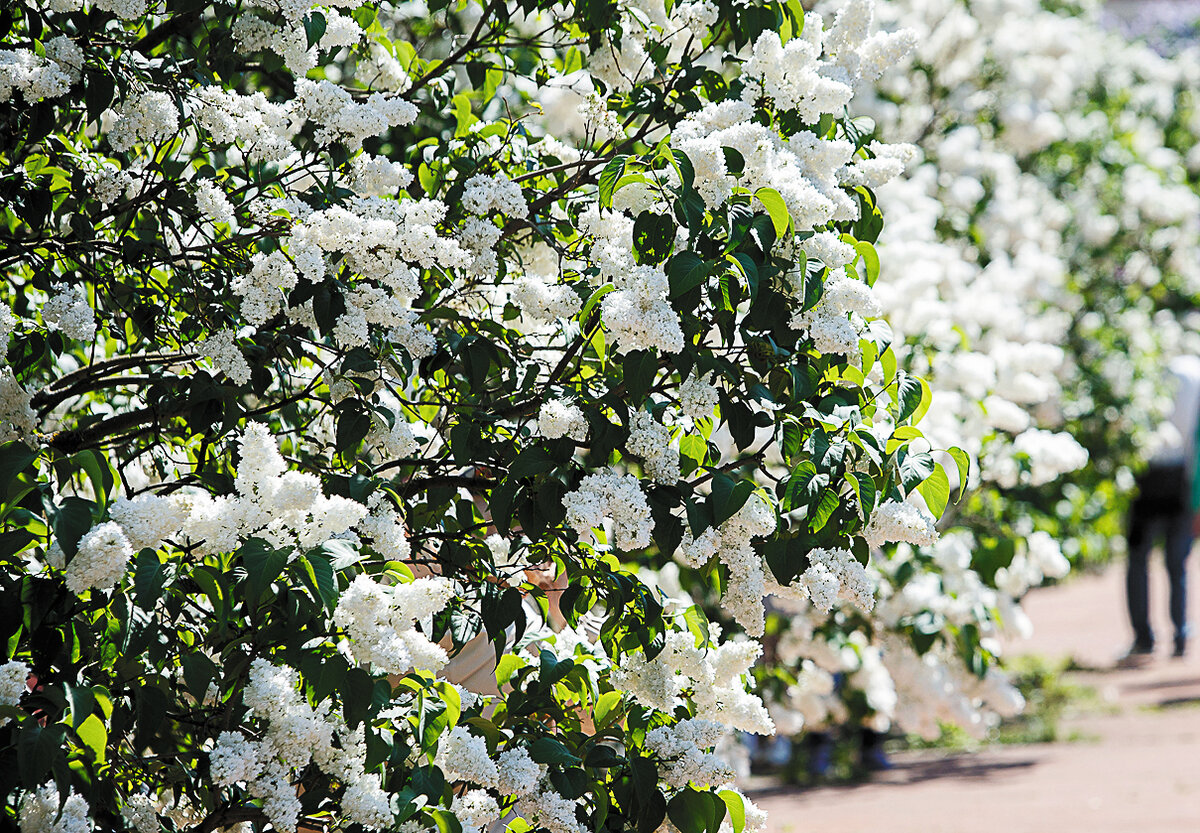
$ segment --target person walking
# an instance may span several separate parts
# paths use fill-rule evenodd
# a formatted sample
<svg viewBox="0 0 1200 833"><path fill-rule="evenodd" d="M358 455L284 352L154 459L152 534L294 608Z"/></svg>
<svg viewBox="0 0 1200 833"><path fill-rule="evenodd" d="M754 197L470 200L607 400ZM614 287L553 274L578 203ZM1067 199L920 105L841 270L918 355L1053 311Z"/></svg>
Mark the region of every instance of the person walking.
<svg viewBox="0 0 1200 833"><path fill-rule="evenodd" d="M1138 495L1131 508L1127 535L1129 555L1126 583L1128 612L1134 632L1134 642L1128 657L1148 656L1154 652L1155 638L1149 619L1148 560L1156 541L1162 540L1170 587L1169 608L1174 631L1173 655L1180 658L1186 654L1189 631L1186 609L1186 564L1200 520L1200 479L1197 475L1199 446L1196 433L1200 427L1200 356L1182 356L1170 361L1169 370L1175 384L1174 408L1164 432L1167 436L1163 446L1153 457L1146 472L1138 479Z"/></svg>

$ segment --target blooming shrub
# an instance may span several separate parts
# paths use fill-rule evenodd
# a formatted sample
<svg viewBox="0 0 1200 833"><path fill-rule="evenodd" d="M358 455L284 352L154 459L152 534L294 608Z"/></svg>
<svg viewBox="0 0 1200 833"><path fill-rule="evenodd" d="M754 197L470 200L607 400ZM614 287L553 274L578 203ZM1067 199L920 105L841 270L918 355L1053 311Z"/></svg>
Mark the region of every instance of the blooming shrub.
<svg viewBox="0 0 1200 833"><path fill-rule="evenodd" d="M914 44L909 33L874 33L870 2L857 0L826 21L791 4L613 2L412 4L58 0L13 4L0 15L4 186L0 489L0 645L4 646L0 781L5 817L27 831L260 828L479 831L503 818L512 830L658 829L667 820L685 833L762 828L763 815L731 788L732 769L712 752L727 729L770 734L774 727L750 680L770 594L818 605L874 606L867 542L930 541L951 481L915 425L932 404L929 386L901 367L874 291L882 217L873 190L900 173L912 148L881 143L847 115L853 99ZM640 579L637 567L679 556L745 635L728 634L691 602ZM945 461L964 482L968 457L956 448Z"/></svg>
<svg viewBox="0 0 1200 833"><path fill-rule="evenodd" d="M993 3L896 0L877 9L881 29L917 33L914 51L856 103L882 140L916 143L922 159L904 176L877 189L888 223L877 242L883 266L874 294L895 335L893 346L901 367L928 380L933 402L922 428L935 447L960 446L972 459L966 496L941 522L937 544L908 541L878 560L879 598L872 619L800 609L778 618L781 663L762 673L778 724L821 726L831 719L857 719L931 736L949 722L979 733L1020 702L996 665L1000 632L1021 635L1031 627L1018 602L1030 587L1065 576L1071 562L1100 562L1119 552L1134 471L1156 447L1156 427L1171 404L1163 389L1163 369L1171 355L1200 353L1196 312L1200 157L1196 153L1195 95L1200 82L1195 51L1167 59L1102 29L1090 7L1016 0ZM836 693L830 681L837 672L847 681ZM817 5L827 15L839 4Z"/></svg>

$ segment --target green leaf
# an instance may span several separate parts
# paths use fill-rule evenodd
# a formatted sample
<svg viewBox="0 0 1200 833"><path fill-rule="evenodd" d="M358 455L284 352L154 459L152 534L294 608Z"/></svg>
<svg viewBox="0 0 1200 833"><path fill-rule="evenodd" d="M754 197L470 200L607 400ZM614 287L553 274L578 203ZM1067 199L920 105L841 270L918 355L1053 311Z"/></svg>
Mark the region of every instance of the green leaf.
<svg viewBox="0 0 1200 833"><path fill-rule="evenodd" d="M580 764L582 759L575 755L559 740L548 737L541 737L532 742L528 749L531 759L536 762L556 766L560 765L573 766Z"/></svg>
<svg viewBox="0 0 1200 833"><path fill-rule="evenodd" d="M697 605L688 607L684 614L685 623L694 637L697 648L701 648L709 643L710 637L709 622L702 609Z"/></svg>
<svg viewBox="0 0 1200 833"><path fill-rule="evenodd" d="M634 222L633 233L633 251L638 264L659 264L668 256L675 239L675 225L671 218L648 211L642 211Z"/></svg>
<svg viewBox="0 0 1200 833"><path fill-rule="evenodd" d="M880 273L880 260L877 251L871 243L866 241L853 241L853 245L857 253L864 261L864 277L868 285L874 286Z"/></svg>
<svg viewBox="0 0 1200 833"><path fill-rule="evenodd" d="M74 456L73 460L87 475L93 486L93 491L97 498L101 508L107 506L108 496L112 490L114 483L113 473L106 458L97 451L88 449Z"/></svg>
<svg viewBox="0 0 1200 833"><path fill-rule="evenodd" d="M310 49L318 44L326 32L327 28L327 22L325 16L320 12L315 10L310 12L304 20L304 27L307 39L307 47Z"/></svg>
<svg viewBox="0 0 1200 833"><path fill-rule="evenodd" d="M62 502L55 514L53 525L56 540L69 559L76 554L79 541L92 526L94 504L90 501L75 497L67 497Z"/></svg>
<svg viewBox="0 0 1200 833"><path fill-rule="evenodd" d="M604 296L616 289L615 285L611 283L607 283L594 290L585 302L579 317L579 321L585 325L587 321L592 310L600 301Z"/></svg>
<svg viewBox="0 0 1200 833"><path fill-rule="evenodd" d="M628 402L635 407L640 405L645 399L652 385L658 369L658 356L653 350L642 350L629 353L624 357L623 364L624 380Z"/></svg>
<svg viewBox="0 0 1200 833"><path fill-rule="evenodd" d="M725 802L731 820L733 829L733 833L742 833L745 826L745 806L743 798L740 794L731 790L720 790L717 795Z"/></svg>
<svg viewBox="0 0 1200 833"><path fill-rule="evenodd" d="M314 552L310 552L303 557L302 562L308 567L304 575L312 580L314 589L318 597L324 604L328 611L332 612L336 606L339 596L338 588L333 568L330 561Z"/></svg>
<svg viewBox="0 0 1200 833"><path fill-rule="evenodd" d="M91 714L76 729L76 733L85 747L91 750L97 763L104 763L106 759L106 750L108 734L104 724L97 715Z"/></svg>
<svg viewBox="0 0 1200 833"><path fill-rule="evenodd" d="M667 805L667 815L681 833L717 833L726 812L726 805L723 799L709 792L701 792L689 787L675 795Z"/></svg>
<svg viewBox="0 0 1200 833"><path fill-rule="evenodd" d="M774 227L778 238L783 239L791 223L791 217L785 201L778 191L773 188L764 187L758 189L755 193L755 197L761 202L766 209Z"/></svg>
<svg viewBox="0 0 1200 833"><path fill-rule="evenodd" d="M961 500L967 486L968 482L970 466L970 459L967 453L962 449L955 446L946 450L949 455L954 459L957 467L959 479L959 489L958 500Z"/></svg>
<svg viewBox="0 0 1200 833"><path fill-rule="evenodd" d="M249 605L255 606L271 584L277 579L287 564L287 550L274 550L262 539L250 538L239 551L242 562L248 576L246 600Z"/></svg>
<svg viewBox="0 0 1200 833"><path fill-rule="evenodd" d="M810 522L809 526L811 531L817 532L824 528L834 511L839 507L840 503L837 493L831 489L827 489L822 492L820 500L810 514Z"/></svg>
<svg viewBox="0 0 1200 833"><path fill-rule="evenodd" d="M77 728L93 711L96 704L95 694L90 687L66 683L63 688L71 716L71 723L73 728Z"/></svg>
<svg viewBox="0 0 1200 833"><path fill-rule="evenodd" d="M346 453L356 449L371 429L371 417L362 404L356 400L350 399L338 406L337 415L335 445L337 451Z"/></svg>
<svg viewBox="0 0 1200 833"><path fill-rule="evenodd" d="M86 72L86 79L85 102L88 122L97 121L113 100L116 87L113 75L105 69L94 69Z"/></svg>
<svg viewBox="0 0 1200 833"><path fill-rule="evenodd" d="M512 480L519 480L554 470L556 464L547 451L540 445L532 445L521 451L510 466L508 476Z"/></svg>
<svg viewBox="0 0 1200 833"><path fill-rule="evenodd" d="M599 203L602 208L611 208L613 195L616 184L624 172L628 155L618 155L608 162L600 174L598 186L598 195Z"/></svg>
<svg viewBox="0 0 1200 833"><path fill-rule="evenodd" d="M948 478L941 464L936 464L932 474L917 487L918 492L923 496L931 513L936 517L940 517L945 510L949 497L949 485Z"/></svg>
<svg viewBox="0 0 1200 833"><path fill-rule="evenodd" d="M731 517L742 508L754 491L754 483L749 480L736 481L724 473L718 473L713 477L710 499L714 525L718 526Z"/></svg>
<svg viewBox="0 0 1200 833"><path fill-rule="evenodd" d="M899 370L897 377L897 387L896 400L899 410L897 416L897 422L903 421L914 415L916 411L922 402L923 393L927 386L923 386L923 380Z"/></svg>
<svg viewBox="0 0 1200 833"><path fill-rule="evenodd" d="M361 668L351 668L347 673L338 689L342 697L343 711L346 722L351 729L355 728L358 724L368 717L373 700L374 683L370 675Z"/></svg>
<svg viewBox="0 0 1200 833"><path fill-rule="evenodd" d="M596 728L603 729L615 717L623 699L622 691L611 691L603 694L598 698L593 709L593 717Z"/></svg>
<svg viewBox="0 0 1200 833"><path fill-rule="evenodd" d="M161 561L156 551L146 547L137 554L134 581L134 588L138 607L147 610L152 610L157 602L161 598L164 585L167 565Z"/></svg>
<svg viewBox="0 0 1200 833"><path fill-rule="evenodd" d="M43 728L36 721L30 720L24 722L17 744L18 758L21 774L26 785L36 787L43 783L53 764L55 758L61 753L66 734L67 728L64 724L56 723Z"/></svg>
<svg viewBox="0 0 1200 833"><path fill-rule="evenodd" d="M694 252L686 251L677 254L671 258L667 268L667 273L670 290L670 299L678 298L706 281L709 271L709 263Z"/></svg>
<svg viewBox="0 0 1200 833"><path fill-rule="evenodd" d="M187 690L198 702L202 702L210 684L218 676L218 670L215 664L204 654L198 651L184 651L180 657L180 663L182 668L184 681Z"/></svg>

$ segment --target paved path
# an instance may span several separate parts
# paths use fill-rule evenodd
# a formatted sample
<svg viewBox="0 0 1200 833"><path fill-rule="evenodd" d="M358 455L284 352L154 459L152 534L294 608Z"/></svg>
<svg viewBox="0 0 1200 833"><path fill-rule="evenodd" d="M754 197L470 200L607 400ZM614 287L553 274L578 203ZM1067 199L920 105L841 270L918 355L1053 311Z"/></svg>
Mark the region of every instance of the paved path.
<svg viewBox="0 0 1200 833"><path fill-rule="evenodd" d="M896 768L863 785L759 792L753 799L770 812L771 833L1119 833L1200 833L1200 638L1187 659L1175 661L1166 655L1170 632L1165 616L1166 582L1160 562L1153 563L1152 604L1163 653L1141 667L1117 670L1113 663L1131 641L1123 609L1123 575L1119 569L1074 579L1063 586L1036 591L1027 598L1025 606L1037 630L1033 640L1008 648L1053 659L1071 657L1088 670L1070 674L1072 681L1097 689L1100 706L1063 720L1062 735L1083 738L1069 743L987 748L971 753L908 752L895 755ZM1200 623L1200 557L1192 555L1191 621Z"/></svg>

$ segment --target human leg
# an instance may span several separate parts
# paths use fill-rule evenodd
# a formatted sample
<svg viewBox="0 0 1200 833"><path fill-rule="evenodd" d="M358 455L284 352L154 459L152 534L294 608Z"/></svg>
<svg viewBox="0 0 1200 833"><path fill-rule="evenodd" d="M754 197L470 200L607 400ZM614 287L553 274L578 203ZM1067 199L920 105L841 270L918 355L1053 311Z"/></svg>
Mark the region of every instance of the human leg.
<svg viewBox="0 0 1200 833"><path fill-rule="evenodd" d="M1149 652L1153 648L1154 638L1149 619L1148 561L1154 540L1154 520L1135 504L1131 512L1127 538L1129 550L1126 579L1127 609L1135 637L1132 653Z"/></svg>
<svg viewBox="0 0 1200 833"><path fill-rule="evenodd" d="M1187 621L1187 582L1186 567L1193 541L1190 513L1181 513L1171 520L1164 547L1166 564L1170 583L1170 595L1169 602L1171 619L1174 627L1175 654L1181 657L1186 649L1186 644L1189 633L1189 625Z"/></svg>

